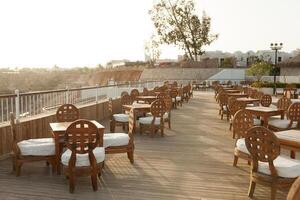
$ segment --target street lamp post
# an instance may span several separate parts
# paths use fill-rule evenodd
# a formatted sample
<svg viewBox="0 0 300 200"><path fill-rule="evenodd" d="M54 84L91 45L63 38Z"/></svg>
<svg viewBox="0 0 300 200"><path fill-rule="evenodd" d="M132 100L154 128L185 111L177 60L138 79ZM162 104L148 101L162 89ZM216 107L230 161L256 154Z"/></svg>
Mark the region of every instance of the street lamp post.
<svg viewBox="0 0 300 200"><path fill-rule="evenodd" d="M277 59L278 53L278 51L282 49L283 45L283 43L271 43L270 46L271 50L274 50L275 52L275 60L273 70L273 78L274 78L273 82L274 84L273 93L275 96L276 88L276 73L277 65L278 57Z"/></svg>

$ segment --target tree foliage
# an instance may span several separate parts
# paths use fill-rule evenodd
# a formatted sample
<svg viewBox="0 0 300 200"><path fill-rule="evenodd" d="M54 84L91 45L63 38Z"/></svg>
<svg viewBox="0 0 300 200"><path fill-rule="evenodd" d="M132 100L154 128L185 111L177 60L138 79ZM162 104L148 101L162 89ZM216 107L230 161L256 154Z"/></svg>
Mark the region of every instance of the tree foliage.
<svg viewBox="0 0 300 200"><path fill-rule="evenodd" d="M216 39L218 35L214 34L210 34L211 26L211 18L203 12L202 18L200 20L196 12L194 0L159 0L153 7L149 12L159 37L161 43L172 44L178 46L184 50L189 59L197 61L197 56L202 55L204 52L203 47L212 43Z"/></svg>
<svg viewBox="0 0 300 200"><path fill-rule="evenodd" d="M161 52L159 46L160 48L160 44L158 39L157 36L153 35L152 35L149 41L146 41L145 46L145 51L146 57L147 55L151 66L155 66L154 65L157 59L159 59Z"/></svg>
<svg viewBox="0 0 300 200"><path fill-rule="evenodd" d="M257 78L257 81L260 81L262 77L262 76L267 75L269 75L272 69L272 66L268 63L264 61L259 61L261 62L258 62L254 64L253 63L249 69L247 69L247 75L254 76Z"/></svg>

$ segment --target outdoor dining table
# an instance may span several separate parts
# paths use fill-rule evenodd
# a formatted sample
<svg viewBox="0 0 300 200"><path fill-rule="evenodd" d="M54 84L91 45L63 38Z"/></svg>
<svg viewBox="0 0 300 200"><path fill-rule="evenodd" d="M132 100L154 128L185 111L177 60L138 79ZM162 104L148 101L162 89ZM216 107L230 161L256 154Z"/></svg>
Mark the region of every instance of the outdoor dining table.
<svg viewBox="0 0 300 200"><path fill-rule="evenodd" d="M249 97L247 98L248 97L244 97L240 98L237 98L236 100L244 103L247 104L259 103L260 101L261 100Z"/></svg>
<svg viewBox="0 0 300 200"><path fill-rule="evenodd" d="M226 93L240 93L240 91L239 90L235 90L231 89L229 90L225 90Z"/></svg>
<svg viewBox="0 0 300 200"><path fill-rule="evenodd" d="M157 96L137 96L136 99L138 101L143 101L150 104L151 103L157 99Z"/></svg>
<svg viewBox="0 0 300 200"><path fill-rule="evenodd" d="M66 131L68 127L72 122L56 122L54 123L50 123L50 127L52 131L52 133L55 143L55 149L57 173L60 174L60 165L62 150L62 144L64 144L64 136ZM99 131L103 133L105 128L105 127L96 121L95 120L91 120L91 122L95 124Z"/></svg>
<svg viewBox="0 0 300 200"><path fill-rule="evenodd" d="M291 150L291 158L295 159L295 151L300 151L300 130L285 130L287 131L283 131L275 132L275 134L279 140L281 146L283 146L283 147Z"/></svg>
<svg viewBox="0 0 300 200"><path fill-rule="evenodd" d="M281 119L285 118L284 117L284 111L283 109L279 109L275 107L270 107L256 106L254 107L246 107L245 109L249 111L252 114L258 117L261 117L263 121L263 125L266 127L268 127L268 121L271 116L274 116L281 115Z"/></svg>
<svg viewBox="0 0 300 200"><path fill-rule="evenodd" d="M234 97L239 98L248 97L248 95L247 94L235 93L230 93L226 95L229 97Z"/></svg>
<svg viewBox="0 0 300 200"><path fill-rule="evenodd" d="M151 105L149 104L144 104L134 103L136 104L128 105L123 105L123 109L125 112L129 112L132 108L133 110L134 117L133 128L133 133L135 133L136 129L136 123L137 117L137 113L145 113L150 112L150 109Z"/></svg>

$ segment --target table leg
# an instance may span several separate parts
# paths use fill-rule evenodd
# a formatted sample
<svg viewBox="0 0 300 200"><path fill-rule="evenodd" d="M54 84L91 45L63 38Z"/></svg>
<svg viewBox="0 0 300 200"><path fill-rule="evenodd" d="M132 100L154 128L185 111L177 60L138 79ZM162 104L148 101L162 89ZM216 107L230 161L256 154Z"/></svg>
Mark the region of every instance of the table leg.
<svg viewBox="0 0 300 200"><path fill-rule="evenodd" d="M134 114L133 119L134 119L133 124L133 132L135 135L136 131L136 119L137 121L136 117L137 115L136 114L136 110L133 110L133 116Z"/></svg>
<svg viewBox="0 0 300 200"><path fill-rule="evenodd" d="M54 140L55 138L55 147L56 163L56 170L58 175L62 174L61 173L60 164L60 147L59 138L58 134L53 134L55 135Z"/></svg>
<svg viewBox="0 0 300 200"><path fill-rule="evenodd" d="M269 117L268 116L264 116L263 119L263 126L267 128L268 126L268 121Z"/></svg>

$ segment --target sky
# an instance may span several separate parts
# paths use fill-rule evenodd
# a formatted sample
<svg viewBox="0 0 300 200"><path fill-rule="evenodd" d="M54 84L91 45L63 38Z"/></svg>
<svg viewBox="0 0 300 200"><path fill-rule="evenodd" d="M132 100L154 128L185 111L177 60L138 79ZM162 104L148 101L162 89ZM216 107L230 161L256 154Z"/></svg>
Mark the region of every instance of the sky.
<svg viewBox="0 0 300 200"><path fill-rule="evenodd" d="M153 0L0 0L0 67L52 67L56 65L63 67L93 67L99 64L104 64L110 60L126 59L133 60L144 60L144 45L154 31L153 25L148 12L153 5ZM219 33L219 39L204 49L210 51L218 50L230 52L251 50L255 51L269 49L270 42L283 42L283 50L288 52L300 48L300 0L195 0L200 16L203 10L212 18L212 33ZM174 46L163 46L161 58L176 58L181 52Z"/></svg>

